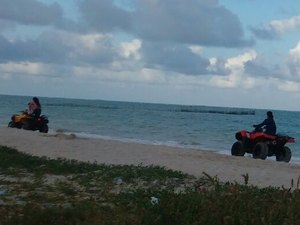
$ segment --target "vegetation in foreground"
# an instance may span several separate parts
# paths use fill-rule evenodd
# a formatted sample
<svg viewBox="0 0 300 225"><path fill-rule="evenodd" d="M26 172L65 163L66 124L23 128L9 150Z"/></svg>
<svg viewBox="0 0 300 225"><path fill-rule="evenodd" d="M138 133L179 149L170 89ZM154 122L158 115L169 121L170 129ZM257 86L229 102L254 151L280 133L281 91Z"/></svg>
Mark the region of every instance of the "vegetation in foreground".
<svg viewBox="0 0 300 225"><path fill-rule="evenodd" d="M272 187L260 189L256 187L247 185L248 176L244 174L245 182L244 186L236 183L221 183L216 177L212 177L207 174L198 179L182 173L155 166L146 167L140 166L119 166L99 165L95 163L86 163L63 159L54 160L46 158L33 156L21 153L14 149L0 146L0 225L14 225L18 224L27 225L62 225L73 224L77 225L126 224L134 225L143 224L147 225L206 224L276 224L280 225L285 224L291 225L300 223L300 192L297 185L294 190Z"/></svg>

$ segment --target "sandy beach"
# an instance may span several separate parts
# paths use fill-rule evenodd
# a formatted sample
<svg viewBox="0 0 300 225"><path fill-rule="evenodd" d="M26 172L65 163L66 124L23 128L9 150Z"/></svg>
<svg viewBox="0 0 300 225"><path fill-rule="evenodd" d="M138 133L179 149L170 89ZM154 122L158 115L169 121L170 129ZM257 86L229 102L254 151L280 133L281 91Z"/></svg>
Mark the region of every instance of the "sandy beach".
<svg viewBox="0 0 300 225"><path fill-rule="evenodd" d="M273 186L290 188L292 180L296 184L300 175L300 165L296 164L279 162L270 159L264 160L254 159L250 157L233 157L229 155L224 155L210 151L204 151L155 145L148 145L133 143L128 143L117 141L97 139L79 138L74 135L69 135L62 133L48 134L2 127L0 130L0 145L15 148L20 151L39 156L46 156L52 158L62 158L73 159L81 161L94 162L108 164L158 165L163 166L169 169L178 170L198 177L202 176L204 172L212 176L216 176L223 181L235 181L240 183L244 183L243 175L249 174L249 183L261 187Z"/></svg>

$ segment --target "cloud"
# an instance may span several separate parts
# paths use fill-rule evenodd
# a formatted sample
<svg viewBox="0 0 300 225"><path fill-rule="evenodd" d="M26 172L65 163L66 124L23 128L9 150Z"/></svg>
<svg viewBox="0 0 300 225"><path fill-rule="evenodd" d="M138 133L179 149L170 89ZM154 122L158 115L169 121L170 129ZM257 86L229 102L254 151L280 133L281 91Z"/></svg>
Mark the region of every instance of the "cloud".
<svg viewBox="0 0 300 225"><path fill-rule="evenodd" d="M300 15L298 15L288 19L280 20L274 20L269 23L269 24L256 28L251 28L252 31L255 36L262 39L274 39L279 38L283 35L291 31L296 30L300 28Z"/></svg>
<svg viewBox="0 0 300 225"><path fill-rule="evenodd" d="M60 5L56 3L50 5L46 5L38 1L34 0L13 0L15 1L7 0L0 0L0 19L27 25L49 25L54 23L59 20L61 20L63 15L63 11Z"/></svg>
<svg viewBox="0 0 300 225"><path fill-rule="evenodd" d="M135 39L118 43L113 43L113 38L109 35L98 33L89 33L85 34L62 31L54 30L46 30L35 40L22 40L18 39L10 41L4 37L0 35L0 62L7 62L11 61L18 62L36 62L75 66L87 66L103 68L119 71L123 71L130 70L130 71L139 70L144 67L150 69L157 69L192 75L200 75L214 73L224 73L224 66L221 66L222 60L210 60L202 56L200 52L189 46L147 42L143 42L139 39Z"/></svg>
<svg viewBox="0 0 300 225"><path fill-rule="evenodd" d="M250 51L244 53L235 57L234 57L227 59L227 61L225 65L225 67L231 69L233 71L244 71L245 64L246 62L254 60L257 56L257 54L254 50L250 50Z"/></svg>
<svg viewBox="0 0 300 225"><path fill-rule="evenodd" d="M243 69L242 73L248 76L250 76L256 79L262 78L265 79L276 79L280 81L278 83L280 87L289 85L283 85L287 79L287 84L290 82L300 82L300 41L296 46L288 51L285 55L282 55L280 61L274 60L273 61L266 58L262 55L258 55L251 60L244 62ZM280 90L288 90L288 88L280 88ZM295 88L292 89L295 90Z"/></svg>
<svg viewBox="0 0 300 225"><path fill-rule="evenodd" d="M245 73L250 75L254 77L261 77L279 79L284 84L284 80L296 82L300 82L300 42L298 42L294 48L288 50L286 54L281 56L281 61L270 61L266 59L259 55L255 60L250 61L245 64Z"/></svg>
<svg viewBox="0 0 300 225"><path fill-rule="evenodd" d="M249 50L241 54L227 58L213 55L209 57L205 54L210 47L238 48L252 46L255 42L245 38L241 23L237 16L214 0L192 0L185 2L178 0L131 0L133 6L130 10L114 4L112 0L86 0L78 1L81 18L72 22L64 19L63 9L58 3L47 5L34 0L17 0L20 4L18 10L14 9L12 1L0 0L5 6L6 14L0 14L1 21L6 21L21 25L37 25L44 28L36 38L9 38L0 34L0 55L1 71L6 74L21 74L22 69L25 74L39 74L43 76L55 74L59 76L73 76L72 73L78 77L88 76L90 78L120 82L124 80L131 82L161 83L171 81L182 82L182 86L194 84L225 88L253 88L259 81L273 77L279 78L287 77L292 81L300 78L300 44L290 51L285 67L278 64L271 67L269 63L265 64L261 57L253 50ZM299 26L299 17L294 17L287 20L270 22L269 35L282 34ZM281 90L287 90L288 85L281 85ZM42 68L35 72L31 68ZM40 13L30 12L37 9ZM69 21L72 27L66 27ZM29 17L28 12L34 16ZM124 35L120 39L119 34Z"/></svg>
<svg viewBox="0 0 300 225"><path fill-rule="evenodd" d="M295 16L285 20L275 20L271 21L270 25L278 32L276 33L280 33L282 34L288 32L288 31L296 29L300 27L300 14L299 16Z"/></svg>
<svg viewBox="0 0 300 225"><path fill-rule="evenodd" d="M289 51L290 56L292 60L292 61L297 62L299 62L300 60L300 42L298 42L297 46Z"/></svg>
<svg viewBox="0 0 300 225"><path fill-rule="evenodd" d="M120 49L121 47L121 52L120 54L124 56L126 58L132 58L136 60L137 60L141 59L141 55L139 51L142 45L142 43L139 39L135 39L130 42L125 42L121 43Z"/></svg>
<svg viewBox="0 0 300 225"><path fill-rule="evenodd" d="M227 59L224 65L229 71L229 74L224 76L216 75L211 76L209 83L212 86L222 88L228 88L232 89L236 88L249 89L264 89L272 91L277 91L299 93L300 89L300 41L295 47L290 50L288 56L282 60L283 64L272 64L268 63L259 55L255 51L251 50L239 55Z"/></svg>
<svg viewBox="0 0 300 225"><path fill-rule="evenodd" d="M295 48L294 48L289 51L289 55L287 63L289 73L290 77L294 79L299 81L300 79L300 42L298 42L298 43Z"/></svg>
<svg viewBox="0 0 300 225"><path fill-rule="evenodd" d="M231 72L228 75L224 76L215 75L210 79L210 83L212 86L226 88L233 88L237 87L246 88L251 88L253 87L255 83L254 79L249 76L245 76L245 66L248 62L253 61L257 57L257 53L253 50L249 50L249 51L234 57L228 58L224 66Z"/></svg>
<svg viewBox="0 0 300 225"><path fill-rule="evenodd" d="M145 67L150 68L160 69L162 70L188 74L192 75L207 74L209 70L205 69L209 66L209 60L203 57L196 54L187 46L168 44L157 43L149 42L144 42L141 51L143 55L143 59L145 64Z"/></svg>
<svg viewBox="0 0 300 225"><path fill-rule="evenodd" d="M81 1L79 5L79 9L82 15L82 20L84 20L88 26L87 29L88 29L100 32L109 32L113 31L117 29L125 30L129 30L131 25L131 20L130 13L114 4L112 0L84 0L86 1Z"/></svg>
<svg viewBox="0 0 300 225"><path fill-rule="evenodd" d="M79 8L82 14L82 18L86 21L88 28L100 32L111 32L117 30L121 30L130 34L137 38L151 42L174 42L184 44L210 46L235 47L252 46L255 41L245 39L243 30L240 22L237 16L224 7L219 5L217 1L211 0L202 1L192 0L186 2L179 0L142 0L144 1L132 0L135 9L129 10L124 9L114 4L114 1L108 0L99 1L97 0L82 1Z"/></svg>
<svg viewBox="0 0 300 225"><path fill-rule="evenodd" d="M5 38L0 36L0 61L28 61L50 63L74 65L81 64L103 65L112 62L115 54L117 54L111 43L109 36L98 34L80 34L62 31L49 30L44 32L35 40L16 40L10 41Z"/></svg>
<svg viewBox="0 0 300 225"><path fill-rule="evenodd" d="M217 1L199 1L193 0L186 2L179 0L167 0L161 1L146 0L142 1L136 1L136 9L133 14L133 18L140 18L134 21L134 32L141 38L150 41L170 41L180 43L208 46L238 47L243 46L249 46L253 44L252 41L244 39L244 34L238 17L222 6L218 5Z"/></svg>
<svg viewBox="0 0 300 225"><path fill-rule="evenodd" d="M278 84L278 89L286 92L299 92L300 90L300 84L298 83L293 82L295 81L283 81Z"/></svg>
<svg viewBox="0 0 300 225"><path fill-rule="evenodd" d="M37 25L42 27L40 34L33 38L18 38L17 34L12 38L5 36L0 36L0 62L7 62L11 61L20 62L38 62L74 66L89 66L103 68L109 68L113 70L138 70L142 68L154 69L192 75L204 75L213 73L226 74L226 68L222 65L224 61L215 57L210 59L206 58L202 52L208 46L237 47L253 45L253 41L245 39L242 27L238 17L214 0L208 0L202 1L192 0L187 3L180 0L145 0L141 1L129 0L133 6L129 9L110 0L87 0L77 1L80 19L72 21L65 19L63 8L59 3L45 4L36 0L18 0L14 1L0 0L4 7L0 9L0 19L20 25ZM123 40L117 36L124 31L127 39ZM18 34L18 28L14 33Z"/></svg>
<svg viewBox="0 0 300 225"><path fill-rule="evenodd" d="M54 78L57 77L56 73L54 72L58 71L52 66L51 65L37 62L7 62L5 63L0 63L0 68L1 78L4 79L9 80L7 79L12 79L15 77L32 78L36 79L38 77L50 77Z"/></svg>

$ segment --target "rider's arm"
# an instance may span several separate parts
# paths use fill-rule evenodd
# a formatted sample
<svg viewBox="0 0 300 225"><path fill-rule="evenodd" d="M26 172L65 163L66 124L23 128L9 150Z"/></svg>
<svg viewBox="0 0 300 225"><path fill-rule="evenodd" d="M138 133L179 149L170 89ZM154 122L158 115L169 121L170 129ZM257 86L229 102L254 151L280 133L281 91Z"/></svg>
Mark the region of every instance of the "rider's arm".
<svg viewBox="0 0 300 225"><path fill-rule="evenodd" d="M260 128L266 125L267 119L265 119L262 123L255 125L253 125L253 127Z"/></svg>
<svg viewBox="0 0 300 225"><path fill-rule="evenodd" d="M35 118L38 118L39 117L41 113L41 109L39 108L38 108L34 110L32 114L29 115L33 117Z"/></svg>

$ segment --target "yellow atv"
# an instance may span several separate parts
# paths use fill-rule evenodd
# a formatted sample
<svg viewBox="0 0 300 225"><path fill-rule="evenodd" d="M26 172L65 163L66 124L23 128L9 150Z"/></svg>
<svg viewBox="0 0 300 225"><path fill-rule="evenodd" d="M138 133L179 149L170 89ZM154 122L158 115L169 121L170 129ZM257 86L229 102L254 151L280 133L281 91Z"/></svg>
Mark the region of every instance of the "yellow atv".
<svg viewBox="0 0 300 225"><path fill-rule="evenodd" d="M49 122L48 118L44 115L41 116L37 118L35 118L27 114L27 112L23 111L22 110L21 114L16 114L11 117L11 121L9 122L8 127L28 130L32 130L34 131L38 130L43 133L48 133L48 122Z"/></svg>

